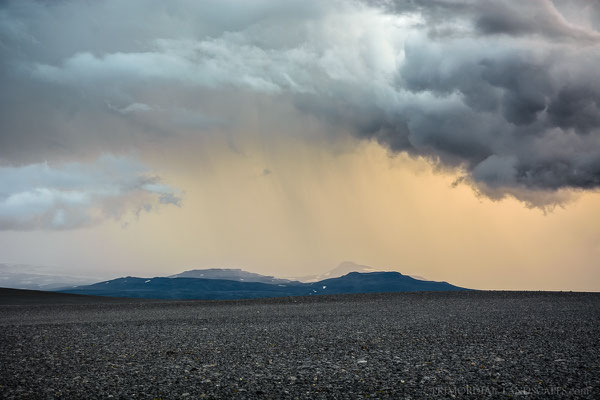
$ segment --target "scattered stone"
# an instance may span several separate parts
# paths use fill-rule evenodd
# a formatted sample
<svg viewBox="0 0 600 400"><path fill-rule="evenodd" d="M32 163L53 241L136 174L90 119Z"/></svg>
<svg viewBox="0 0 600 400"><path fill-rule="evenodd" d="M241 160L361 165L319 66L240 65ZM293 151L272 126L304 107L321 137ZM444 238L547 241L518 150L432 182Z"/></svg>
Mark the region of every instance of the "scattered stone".
<svg viewBox="0 0 600 400"><path fill-rule="evenodd" d="M0 398L14 399L35 398L294 398L493 398L560 399L600 398L600 351L600 294L524 292L457 292L441 293L374 294L221 302L192 301L128 302L117 303L0 305Z"/></svg>

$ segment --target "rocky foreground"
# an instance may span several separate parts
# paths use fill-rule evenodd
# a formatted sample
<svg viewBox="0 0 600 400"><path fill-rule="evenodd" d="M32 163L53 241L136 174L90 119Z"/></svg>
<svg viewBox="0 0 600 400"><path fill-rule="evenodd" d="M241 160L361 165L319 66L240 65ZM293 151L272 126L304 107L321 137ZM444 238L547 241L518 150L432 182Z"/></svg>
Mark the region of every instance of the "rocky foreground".
<svg viewBox="0 0 600 400"><path fill-rule="evenodd" d="M347 295L218 302L196 301L160 302L68 297L62 305L59 297L30 296L23 302L15 291L0 297L0 398L348 398L512 398L600 398L600 293L466 292Z"/></svg>

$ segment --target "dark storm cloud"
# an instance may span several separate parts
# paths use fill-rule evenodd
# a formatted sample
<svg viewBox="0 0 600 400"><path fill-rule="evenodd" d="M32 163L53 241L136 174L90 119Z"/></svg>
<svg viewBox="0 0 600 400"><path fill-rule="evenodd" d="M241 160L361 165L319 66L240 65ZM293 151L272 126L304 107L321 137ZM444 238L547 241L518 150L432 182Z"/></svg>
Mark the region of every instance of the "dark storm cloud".
<svg viewBox="0 0 600 400"><path fill-rule="evenodd" d="M343 1L249 2L119 2L4 2L0 9L0 82L5 90L0 94L2 126L0 137L0 159L13 164L35 162L52 156L67 159L70 153L115 151L120 148L137 147L150 137L161 141L186 132L193 134L241 117L228 105L252 100L251 92L273 101L292 101L299 111L316 115L327 124L382 143L393 151L425 156L441 167L457 168L465 173L462 179L493 199L511 194L531 204L552 203L552 193L562 189L597 189L600 185L600 33L600 5L594 0L534 0L523 2L503 0Z"/></svg>
<svg viewBox="0 0 600 400"><path fill-rule="evenodd" d="M487 2L482 2L474 8L476 12L475 25L480 32L487 34L505 34L517 36L528 34L537 34L552 38L597 41L600 37L598 32L569 23L550 0L531 0L526 2L503 1Z"/></svg>

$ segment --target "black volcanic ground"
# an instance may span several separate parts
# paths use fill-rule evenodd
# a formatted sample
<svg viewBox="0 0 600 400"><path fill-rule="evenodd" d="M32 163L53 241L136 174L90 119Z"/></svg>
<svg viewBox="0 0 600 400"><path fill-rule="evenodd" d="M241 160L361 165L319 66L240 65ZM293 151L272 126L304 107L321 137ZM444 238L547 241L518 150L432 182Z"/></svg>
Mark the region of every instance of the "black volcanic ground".
<svg viewBox="0 0 600 400"><path fill-rule="evenodd" d="M57 294L23 293L1 289L0 294L0 398L294 398L424 398L428 397L487 398L600 398L600 294L491 292L415 293L321 296L239 301L173 301L169 302L110 299Z"/></svg>

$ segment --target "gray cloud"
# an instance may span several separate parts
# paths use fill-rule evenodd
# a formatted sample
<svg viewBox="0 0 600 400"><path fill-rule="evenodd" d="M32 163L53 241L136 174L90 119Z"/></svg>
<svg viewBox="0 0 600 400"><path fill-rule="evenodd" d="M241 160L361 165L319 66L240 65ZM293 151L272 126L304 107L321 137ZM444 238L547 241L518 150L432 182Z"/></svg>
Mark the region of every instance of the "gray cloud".
<svg viewBox="0 0 600 400"><path fill-rule="evenodd" d="M139 215L141 210L150 211L155 203L180 205L181 201L179 191L161 183L158 177L150 175L144 166L137 162L124 158L105 156L92 163L70 163L54 166L46 164L32 164L21 167L8 166L0 167L0 230L61 229L70 229L88 226L109 219L121 220L129 212Z"/></svg>
<svg viewBox="0 0 600 400"><path fill-rule="evenodd" d="M37 158L67 158L71 152L108 151L139 145L150 138L163 140L210 129L235 118L235 111L227 106L232 101L252 101L251 92L276 101L291 101L300 112L313 114L330 124L361 137L378 141L394 151L427 157L441 167L455 168L465 173L462 181L494 199L510 194L530 204L542 205L562 200L561 189L597 189L600 185L600 71L600 4L591 0L535 0L524 2L495 0L363 1L340 0L332 2L309 1L267 2L152 2L55 2L9 1L0 6L0 80L5 89L0 96L0 158L13 163L35 162ZM127 15L133 15L145 25L132 24Z"/></svg>
<svg viewBox="0 0 600 400"><path fill-rule="evenodd" d="M593 30L568 22L556 7L551 0L532 0L527 2L517 3L510 1L482 2L475 6L477 13L475 23L478 30L486 34L505 34L519 36L526 34L537 34L551 38L590 41L596 41L600 39L600 34Z"/></svg>

